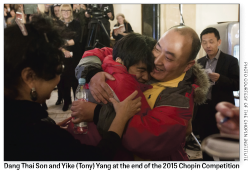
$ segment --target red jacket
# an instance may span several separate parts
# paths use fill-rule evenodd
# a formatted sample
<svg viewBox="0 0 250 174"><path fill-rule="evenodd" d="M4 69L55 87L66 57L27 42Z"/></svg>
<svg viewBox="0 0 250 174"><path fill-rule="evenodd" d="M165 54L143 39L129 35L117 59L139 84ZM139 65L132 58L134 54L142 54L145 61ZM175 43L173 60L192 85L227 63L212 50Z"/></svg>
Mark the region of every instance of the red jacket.
<svg viewBox="0 0 250 174"><path fill-rule="evenodd" d="M183 148L185 143L186 129L189 121L192 117L194 103L193 99L194 95L194 89L198 86L187 83L183 83L188 91L182 96L179 93L179 85L174 92L169 94L167 89L162 92L159 96L159 101L163 100L169 103L167 94L169 95L176 94L186 99L188 106L189 107L183 108L177 105L166 105L162 104L158 105L156 104L153 110L149 111L147 115L137 114L130 120L123 137L123 146L130 151L143 158L154 160L176 161L189 160ZM108 64L117 65L111 58L112 50L111 48L96 49L98 48L85 52L82 58L89 56L97 56L103 63L102 68L107 72L114 75L117 81L107 81L118 97L122 101L136 89L138 90L138 81L135 82L131 75L129 77L127 73L123 72L127 76L124 80L122 76L114 74L114 70L109 70ZM187 74L184 79L188 79Z"/></svg>

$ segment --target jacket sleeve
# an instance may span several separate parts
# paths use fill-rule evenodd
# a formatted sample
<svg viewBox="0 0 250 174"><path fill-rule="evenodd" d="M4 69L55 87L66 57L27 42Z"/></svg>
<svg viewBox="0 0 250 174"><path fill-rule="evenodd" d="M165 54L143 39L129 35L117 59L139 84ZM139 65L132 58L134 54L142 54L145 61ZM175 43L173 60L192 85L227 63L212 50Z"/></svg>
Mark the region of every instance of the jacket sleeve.
<svg viewBox="0 0 250 174"><path fill-rule="evenodd" d="M238 91L239 89L239 69L238 60L236 58L232 58L230 63L229 66L228 71L228 75L226 76L222 74L220 74L220 76L218 80L215 85L222 89L223 90L228 89L226 90L234 91Z"/></svg>
<svg viewBox="0 0 250 174"><path fill-rule="evenodd" d="M123 136L122 143L125 148L143 158L154 160L161 159L174 153L179 149L182 148L183 142L185 142L185 136L188 123L188 120L179 117L179 115L188 114L192 115L189 109L185 109L168 106L160 106L162 107L157 107L150 111L148 113L146 116L142 116L136 115L131 119L125 132Z"/></svg>
<svg viewBox="0 0 250 174"><path fill-rule="evenodd" d="M105 47L100 49L98 48L96 48L92 50L86 51L85 52L82 57L82 58L79 63L75 69L75 77L78 79L82 77L82 78L86 78L86 77L90 71L88 70L90 70L93 72L99 72L103 70L101 68L102 62L106 56L111 55L113 51L112 48ZM92 66L91 68L87 68L88 66ZM93 69L97 68L96 69L96 70Z"/></svg>
<svg viewBox="0 0 250 174"><path fill-rule="evenodd" d="M104 105L103 105L100 110L99 115L99 119L97 125L98 132L99 132L102 137L107 131L108 131L110 126L114 119L116 115L116 113L112 104L113 103L109 103Z"/></svg>

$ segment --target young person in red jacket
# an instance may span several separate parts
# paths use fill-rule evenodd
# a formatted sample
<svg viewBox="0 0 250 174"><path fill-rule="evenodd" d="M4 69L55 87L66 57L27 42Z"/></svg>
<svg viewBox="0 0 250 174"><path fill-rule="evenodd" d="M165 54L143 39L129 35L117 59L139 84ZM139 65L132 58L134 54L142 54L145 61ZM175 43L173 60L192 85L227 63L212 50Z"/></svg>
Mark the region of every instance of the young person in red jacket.
<svg viewBox="0 0 250 174"><path fill-rule="evenodd" d="M149 79L149 73L153 70L154 62L153 64L154 59L152 55L152 50L156 42L153 38L141 35L136 33L132 33L125 38L116 43L114 47L114 52L112 48L105 47L101 49L97 48L86 52L83 56L85 63L89 59L93 60L96 55L102 64L101 68L106 72L112 74L116 80L114 81L109 80L105 81L114 92L115 98L118 101L122 101L135 90L139 91L138 92L137 97L141 97L141 110L137 114L141 116L146 115L149 110L151 110L142 92L152 87L153 86L144 84ZM102 108L103 113L105 112L104 116L99 119L97 126L93 123L88 123L89 131L87 135L73 135L81 141L85 143L89 143L91 145L96 145L101 139L101 135L108 131L108 128L112 122L115 116L115 112L113 112L113 108L112 103L108 104L108 109L99 105L95 108L95 112L99 114L99 110ZM86 78L86 81L89 82L89 78L85 76L87 72L92 72L99 69L101 64L95 63L88 66L79 74L79 78L81 77ZM124 155L124 151L121 151L124 160L134 159L133 158L129 158ZM89 101L92 102L97 103L91 95L89 95ZM69 131L73 133L73 123L68 128ZM115 55L113 60L112 52L115 54ZM87 56L89 55L94 55L91 57ZM78 70L82 68L79 66ZM90 107L88 110L91 111ZM99 134L97 131L98 128Z"/></svg>
<svg viewBox="0 0 250 174"><path fill-rule="evenodd" d="M152 110L148 112L146 116L135 115L128 124L123 136L123 145L126 149L142 158L153 160L160 160L173 161L188 160L187 155L183 149L185 142L186 131L192 117L194 103L198 104L204 102L209 83L207 78L204 72L199 65L195 64L195 58L200 48L200 44L199 37L193 29L185 26L180 26L172 28L165 33L156 45L152 52L153 52L155 59L154 63L156 67L150 75L155 79L151 79L149 83L154 87L145 91L144 94ZM104 82L106 77L112 79L104 72L99 72L96 74L91 71L87 74L92 76L90 83L90 90L96 100L103 100L106 90L109 95L110 91L106 86ZM72 116L79 119L74 121L87 121L96 120L96 114L84 113L93 103L86 104L75 102L72 108ZM89 57L82 59L78 66L87 66L95 61L93 57L88 62ZM99 120L106 116L103 116L109 105L105 105L100 109L99 116ZM99 88L99 86L104 86L106 89ZM107 56L106 51L101 52ZM113 51L113 57L115 57ZM106 117L108 121L108 115Z"/></svg>

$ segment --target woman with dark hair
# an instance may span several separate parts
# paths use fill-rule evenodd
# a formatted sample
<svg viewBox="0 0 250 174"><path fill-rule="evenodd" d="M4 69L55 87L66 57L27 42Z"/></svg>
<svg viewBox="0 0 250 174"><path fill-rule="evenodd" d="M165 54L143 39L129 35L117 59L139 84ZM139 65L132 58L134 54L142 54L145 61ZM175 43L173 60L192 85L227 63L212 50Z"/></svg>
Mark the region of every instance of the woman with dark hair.
<svg viewBox="0 0 250 174"><path fill-rule="evenodd" d="M117 110L117 114L108 132L96 147L85 145L74 139L72 135L57 125L41 120L48 117L48 113L42 108L40 104L50 97L52 91L59 81L62 70L62 64L64 56L60 48L63 46L64 42L58 32L51 19L35 15L30 23L14 25L5 29L4 34L4 128L4 161L49 161L54 160L58 161L83 160L108 160L112 158L116 150L121 143L120 138L126 123L139 109L140 105L140 98L133 99L138 92L135 92L127 98L125 102L118 103L112 99L111 100Z"/></svg>
<svg viewBox="0 0 250 174"><path fill-rule="evenodd" d="M114 27L117 27L121 25L124 25L124 29L126 30L122 31L118 30L118 32L116 32L113 30L112 34L113 38L117 41L126 35L131 32L133 32L132 28L129 22L127 22L124 15L120 13L116 15L117 23Z"/></svg>
<svg viewBox="0 0 250 174"><path fill-rule="evenodd" d="M62 49L64 56L65 57L63 61L64 67L64 71L61 76L61 80L58 86L58 87L59 92L61 90L63 95L58 97L56 104L57 105L62 103L62 99L64 100L64 104L62 110L66 112L69 108L69 106L72 102L71 95L71 86L75 97L75 91L78 85L77 79L75 77L75 68L81 58L82 54L80 46L81 26L79 22L73 19L73 11L71 5L67 4L62 4L60 8L60 15L59 22L67 28L68 32L75 32L75 36L73 37L66 38L66 47Z"/></svg>

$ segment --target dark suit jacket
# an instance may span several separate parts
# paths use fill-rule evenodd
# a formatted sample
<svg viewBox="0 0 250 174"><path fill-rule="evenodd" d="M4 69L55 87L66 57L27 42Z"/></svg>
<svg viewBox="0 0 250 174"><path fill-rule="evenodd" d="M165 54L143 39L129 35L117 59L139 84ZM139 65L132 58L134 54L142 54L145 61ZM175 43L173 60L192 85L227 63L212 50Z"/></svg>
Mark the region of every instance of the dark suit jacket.
<svg viewBox="0 0 250 174"><path fill-rule="evenodd" d="M214 105L222 101L226 101L235 104L234 102L234 98L233 91L238 91L239 89L239 67L237 58L234 57L230 55L226 54L221 51L217 64L215 71L216 73L220 74L220 76L218 80L212 88L212 94L211 92L212 101ZM202 65L204 69L207 61L206 56L199 59L198 58L198 63Z"/></svg>

